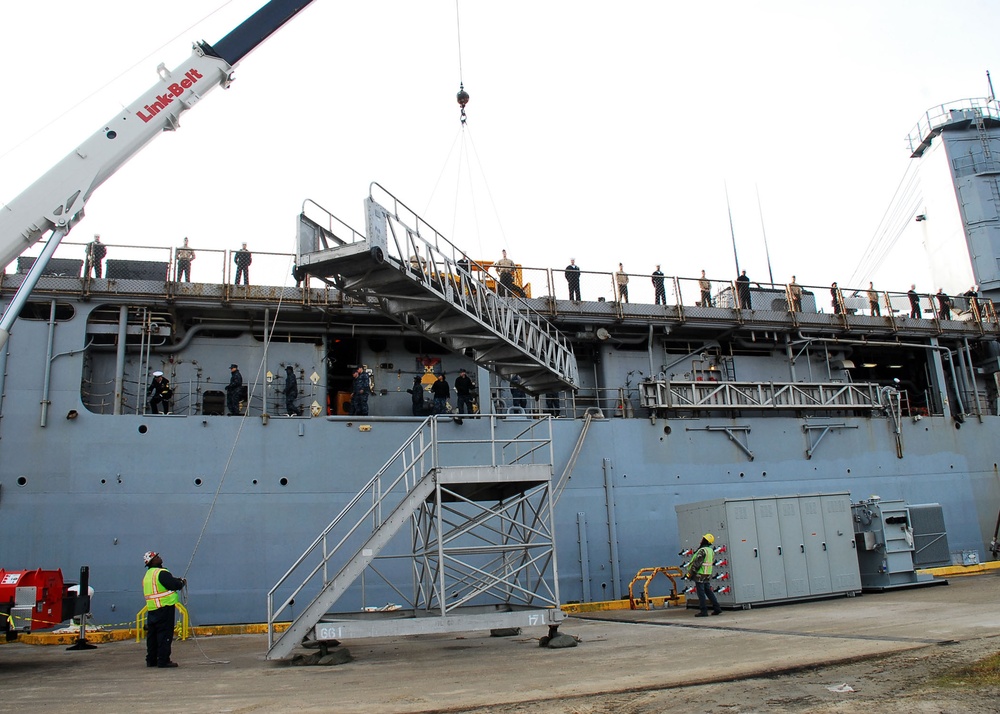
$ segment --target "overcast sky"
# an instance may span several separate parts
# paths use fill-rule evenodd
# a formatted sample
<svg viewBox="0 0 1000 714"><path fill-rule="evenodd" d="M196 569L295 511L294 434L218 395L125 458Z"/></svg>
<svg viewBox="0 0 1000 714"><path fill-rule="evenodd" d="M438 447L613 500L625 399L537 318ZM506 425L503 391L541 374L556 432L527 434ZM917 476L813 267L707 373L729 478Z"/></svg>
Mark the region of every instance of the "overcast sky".
<svg viewBox="0 0 1000 714"><path fill-rule="evenodd" d="M650 272L658 262L669 275L736 276L724 186L728 188L741 267L762 283L768 274L757 191L775 280L817 285L848 281L873 236L910 159L902 141L924 111L937 104L988 94L985 73L996 54L1000 3L905 1L772 2L562 1L460 2L462 72L454 0L317 1L239 65L233 87L215 92L182 117L182 130L158 138L96 192L68 241L85 242L97 232L110 244L176 245L187 235L195 248L236 248L244 240L253 251L293 252L294 220L304 199L311 198L360 230L369 183L377 180L475 258L496 259L503 248L525 266L564 266L573 256L584 270ZM35 0L5 8L0 38L4 74L0 134L0 202L11 199L156 81L156 64L182 65L194 40L217 41L262 4L259 0L174 0L170 3ZM872 278L881 288L905 290L913 280L932 291L921 250L906 238ZM462 133L455 96L461 78L471 96L467 129Z"/></svg>

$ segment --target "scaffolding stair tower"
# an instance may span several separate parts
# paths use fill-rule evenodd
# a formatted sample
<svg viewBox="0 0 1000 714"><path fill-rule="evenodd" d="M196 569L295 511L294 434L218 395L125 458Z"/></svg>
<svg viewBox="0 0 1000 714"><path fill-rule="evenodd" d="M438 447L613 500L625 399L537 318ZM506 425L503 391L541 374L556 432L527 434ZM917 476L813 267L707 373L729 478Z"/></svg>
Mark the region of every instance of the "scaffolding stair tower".
<svg viewBox="0 0 1000 714"><path fill-rule="evenodd" d="M481 439L468 438L469 423L463 428L437 416L428 418L312 543L268 593L268 659L285 659L303 642L315 641L323 646L334 640L548 625L551 635L565 617L560 608L553 522L551 421L547 418L527 421L492 416L476 418ZM365 605L370 578L388 587L403 604ZM361 606L334 612L334 606L345 599ZM310 598L298 616L294 616L296 601Z"/></svg>
<svg viewBox="0 0 1000 714"><path fill-rule="evenodd" d="M297 275L307 274L333 283L343 294L378 311L456 353L466 355L477 364L507 379L518 373L525 391L536 395L577 389L579 381L576 359L567 339L543 316L529 308L527 303L502 285L498 277L472 261L464 253L378 184L374 184L366 203L367 236L361 235L312 201L305 201L298 223Z"/></svg>

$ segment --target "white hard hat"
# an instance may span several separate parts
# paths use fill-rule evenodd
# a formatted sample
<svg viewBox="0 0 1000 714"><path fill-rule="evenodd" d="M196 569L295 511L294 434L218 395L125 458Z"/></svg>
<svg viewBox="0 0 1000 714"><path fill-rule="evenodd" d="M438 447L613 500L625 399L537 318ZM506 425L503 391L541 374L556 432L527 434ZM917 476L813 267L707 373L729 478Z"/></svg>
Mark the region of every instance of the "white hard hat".
<svg viewBox="0 0 1000 714"><path fill-rule="evenodd" d="M154 371L153 374L154 377L158 377L163 376L163 372L161 371Z"/></svg>

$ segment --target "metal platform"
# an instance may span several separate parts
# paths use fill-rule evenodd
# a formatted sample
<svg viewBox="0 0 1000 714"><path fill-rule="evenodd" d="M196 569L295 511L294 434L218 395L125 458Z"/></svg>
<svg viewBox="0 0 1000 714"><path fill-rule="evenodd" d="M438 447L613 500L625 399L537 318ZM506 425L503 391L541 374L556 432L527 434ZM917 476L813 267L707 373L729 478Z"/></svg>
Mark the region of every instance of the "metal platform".
<svg viewBox="0 0 1000 714"><path fill-rule="evenodd" d="M561 622L552 510L551 419L523 421L491 417L490 439L477 441L441 435L452 421L428 418L330 524L268 593L269 660L286 658L303 640L322 640L532 626L557 626ZM364 603L365 578L376 578L389 586L402 603L371 606ZM295 602L313 597L285 631L278 634L278 622L293 618ZM345 595L362 601L344 613L331 610Z"/></svg>
<svg viewBox="0 0 1000 714"><path fill-rule="evenodd" d="M367 236L362 235L310 201L312 218L304 210L299 219L297 270L333 283L346 295L372 307L448 349L465 355L480 365L506 378L518 373L525 391L535 394L576 389L579 381L576 359L566 338L514 291L504 287L498 277L468 259L466 255L392 195L374 184L387 208L370 197L366 200Z"/></svg>

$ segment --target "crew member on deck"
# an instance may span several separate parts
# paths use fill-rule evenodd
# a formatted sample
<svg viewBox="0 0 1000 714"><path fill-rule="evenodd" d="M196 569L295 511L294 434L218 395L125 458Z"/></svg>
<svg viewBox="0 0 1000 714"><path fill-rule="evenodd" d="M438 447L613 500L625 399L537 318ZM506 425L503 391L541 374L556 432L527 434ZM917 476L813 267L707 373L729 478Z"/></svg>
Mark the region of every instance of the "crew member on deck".
<svg viewBox="0 0 1000 714"><path fill-rule="evenodd" d="M84 275L85 278L90 278L91 267L94 273L94 277L100 279L102 276L102 262L107 253L107 249L105 245L101 243L99 234L95 234L92 242L87 245Z"/></svg>
<svg viewBox="0 0 1000 714"><path fill-rule="evenodd" d="M910 305L910 318L915 319L920 319L921 317L920 298L915 289L915 284L912 284L907 294Z"/></svg>
<svg viewBox="0 0 1000 714"><path fill-rule="evenodd" d="M177 249L176 254L177 271L176 280L179 281L190 282L190 275L191 263L195 258L195 254L193 250L189 248L189 240L186 236L183 240L183 246Z"/></svg>
<svg viewBox="0 0 1000 714"><path fill-rule="evenodd" d="M794 312L802 312L802 288L796 281L796 276L793 275L791 281L788 286L788 293L791 300L791 307Z"/></svg>
<svg viewBox="0 0 1000 714"><path fill-rule="evenodd" d="M711 281L706 276L706 271L702 269L700 279L698 280L701 294L701 307L712 307L711 290Z"/></svg>
<svg viewBox="0 0 1000 714"><path fill-rule="evenodd" d="M575 264L575 259L571 258L570 264L566 266L564 273L568 286L570 300L576 302L581 302L580 291L580 268Z"/></svg>
<svg viewBox="0 0 1000 714"><path fill-rule="evenodd" d="M233 260L237 267L237 272L234 285L240 285L241 276L245 286L249 286L249 276L248 271L249 267L252 262L252 254L248 251L246 243L242 243L241 249L234 254Z"/></svg>
<svg viewBox="0 0 1000 714"><path fill-rule="evenodd" d="M619 263L618 269L614 274L615 283L617 287L619 301L627 304L629 302L628 295L628 284L629 278L628 274L624 271L622 263Z"/></svg>
<svg viewBox="0 0 1000 714"><path fill-rule="evenodd" d="M163 404L163 414L170 414L170 399L173 393L169 381L164 376L163 371L154 371L152 381L148 388L147 393L150 397L149 404L151 411L155 414L159 413L159 405Z"/></svg>
<svg viewBox="0 0 1000 714"><path fill-rule="evenodd" d="M874 316L880 316L879 294L874 288L873 283L871 280L867 291L867 295L869 303L871 315Z"/></svg>
<svg viewBox="0 0 1000 714"><path fill-rule="evenodd" d="M243 383L243 378L236 364L231 364L230 368L231 374L231 378L230 382L226 387L228 412L231 417L240 413L240 400Z"/></svg>
<svg viewBox="0 0 1000 714"><path fill-rule="evenodd" d="M495 262L501 288L500 295L509 295L513 293L514 279L515 275L516 265L512 260L508 258L506 250L502 250L502 258Z"/></svg>
<svg viewBox="0 0 1000 714"><path fill-rule="evenodd" d="M284 393L286 404L286 414L289 416L298 416L299 412L296 403L298 396L298 389L294 369L290 364L286 368L286 375L284 389Z"/></svg>
<svg viewBox="0 0 1000 714"><path fill-rule="evenodd" d="M655 305L666 305L665 294L664 275L659 264L657 264L655 270L652 274L652 283L654 287L655 297Z"/></svg>

